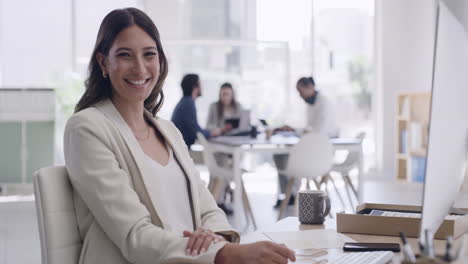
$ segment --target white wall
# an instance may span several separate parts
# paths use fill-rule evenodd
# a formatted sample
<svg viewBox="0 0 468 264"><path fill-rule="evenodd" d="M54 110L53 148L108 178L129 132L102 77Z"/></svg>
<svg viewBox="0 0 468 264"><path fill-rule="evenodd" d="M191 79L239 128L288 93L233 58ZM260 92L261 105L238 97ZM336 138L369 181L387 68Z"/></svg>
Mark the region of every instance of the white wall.
<svg viewBox="0 0 468 264"><path fill-rule="evenodd" d="M69 18L71 13L70 5L70 1L61 1L53 0L35 1L20 0L16 1L1 1L0 18L0 71L3 77L0 84L4 87L43 87L47 85L47 80L51 78L53 74L61 73L63 70L68 68L71 63L71 32L70 28L71 22Z"/></svg>
<svg viewBox="0 0 468 264"><path fill-rule="evenodd" d="M374 99L376 127L377 168L381 170L386 177L396 178L396 99L397 91L403 90L418 91L430 90L431 86L435 17L435 2L426 0L376 0L376 78L378 91Z"/></svg>
<svg viewBox="0 0 468 264"><path fill-rule="evenodd" d="M72 52L72 43L75 44L78 70L85 75L91 52L95 42L99 26L105 15L113 9L131 6L141 7L138 0L102 0L97 2L90 0L43 0L39 1L23 0L12 1L8 0L0 0L0 87L45 87L61 83L65 73L72 70L74 60ZM75 1L75 7L76 23L73 31L72 27L72 5ZM71 38L75 32L75 43Z"/></svg>
<svg viewBox="0 0 468 264"><path fill-rule="evenodd" d="M466 31L468 32L468 1L464 0L443 0L441 1L445 2L448 8L463 25Z"/></svg>
<svg viewBox="0 0 468 264"><path fill-rule="evenodd" d="M164 46L164 40L175 40L187 38L187 28L185 25L185 21L190 21L189 13L188 13L183 2L184 1L151 0L147 0L144 2L145 8L145 12L151 17L158 29Z"/></svg>

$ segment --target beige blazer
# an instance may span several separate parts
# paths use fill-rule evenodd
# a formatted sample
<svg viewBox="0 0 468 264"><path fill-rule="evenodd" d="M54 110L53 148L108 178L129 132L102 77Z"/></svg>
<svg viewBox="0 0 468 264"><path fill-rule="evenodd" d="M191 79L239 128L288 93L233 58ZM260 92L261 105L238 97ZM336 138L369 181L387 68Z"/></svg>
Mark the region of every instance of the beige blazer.
<svg viewBox="0 0 468 264"><path fill-rule="evenodd" d="M82 264L93 263L108 264L130 263L213 263L217 251L223 247L226 242L213 243L207 252L195 257L185 256L185 250L188 239L165 230L164 226L170 222L159 203L165 198L160 196L158 189L172 187L158 185L158 179L168 175L159 175L154 171L146 171L144 153L128 125L110 100L106 100L94 106L74 114L68 121L65 129L64 146L66 165L74 191L74 199L79 229L83 242L80 260ZM147 117L162 134L172 149L176 158L187 178L194 228L207 228L226 236L233 242L239 242L239 235L228 223L225 215L217 206L213 198L201 180L188 153L187 148L179 131L171 122L157 118L146 112Z"/></svg>

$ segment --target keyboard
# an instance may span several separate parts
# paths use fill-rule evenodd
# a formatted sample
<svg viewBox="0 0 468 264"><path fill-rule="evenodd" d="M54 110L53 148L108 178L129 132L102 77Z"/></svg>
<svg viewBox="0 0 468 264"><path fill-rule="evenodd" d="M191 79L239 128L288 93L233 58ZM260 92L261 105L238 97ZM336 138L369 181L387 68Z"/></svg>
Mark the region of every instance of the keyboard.
<svg viewBox="0 0 468 264"><path fill-rule="evenodd" d="M333 261L330 263L337 264L386 264L392 261L394 253L390 251L374 251L370 252L348 252L341 254Z"/></svg>
<svg viewBox="0 0 468 264"><path fill-rule="evenodd" d="M377 216L397 217L417 218L421 218L421 214L419 213L402 212L392 211L376 210L372 210L370 214L370 215ZM460 215L449 215L444 218L447 220L454 220L460 217Z"/></svg>

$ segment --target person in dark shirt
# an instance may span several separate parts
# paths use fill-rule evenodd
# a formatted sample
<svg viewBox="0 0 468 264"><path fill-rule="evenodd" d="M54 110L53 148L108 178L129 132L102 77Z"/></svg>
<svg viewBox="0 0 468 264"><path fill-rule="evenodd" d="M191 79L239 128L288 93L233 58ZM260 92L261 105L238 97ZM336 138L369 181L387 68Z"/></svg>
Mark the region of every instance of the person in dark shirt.
<svg viewBox="0 0 468 264"><path fill-rule="evenodd" d="M195 141L197 136L197 132L201 132L207 138L214 136L218 136L221 134L221 130L217 128L210 130L206 130L201 128L198 122L195 101L202 94L201 92L200 77L196 74L187 74L182 78L181 87L183 92L183 96L174 109L171 120L180 131L186 144L189 148Z"/></svg>

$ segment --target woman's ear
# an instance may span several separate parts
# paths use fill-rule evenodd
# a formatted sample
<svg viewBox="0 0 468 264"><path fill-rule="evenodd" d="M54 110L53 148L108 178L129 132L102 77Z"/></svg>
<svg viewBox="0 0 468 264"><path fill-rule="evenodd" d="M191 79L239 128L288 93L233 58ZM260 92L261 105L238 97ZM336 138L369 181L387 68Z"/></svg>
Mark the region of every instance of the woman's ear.
<svg viewBox="0 0 468 264"><path fill-rule="evenodd" d="M103 77L106 78L108 74L107 68L106 65L106 56L99 52L96 55L96 59L101 69Z"/></svg>

